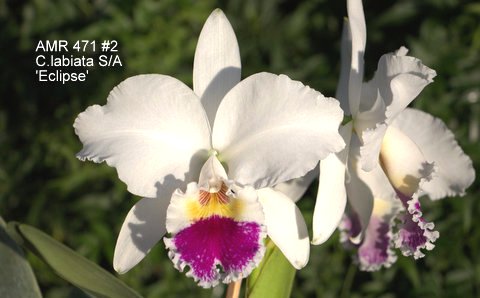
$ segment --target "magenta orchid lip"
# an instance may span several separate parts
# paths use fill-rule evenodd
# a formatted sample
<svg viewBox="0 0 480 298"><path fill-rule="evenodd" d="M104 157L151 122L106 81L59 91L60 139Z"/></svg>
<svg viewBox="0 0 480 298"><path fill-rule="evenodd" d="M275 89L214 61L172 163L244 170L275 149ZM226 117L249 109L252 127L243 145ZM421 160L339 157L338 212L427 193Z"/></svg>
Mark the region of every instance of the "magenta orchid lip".
<svg viewBox="0 0 480 298"><path fill-rule="evenodd" d="M265 236L262 225L255 222L239 222L227 217L214 215L197 221L170 238L164 238L164 242L169 250L169 255L177 269L183 271L186 265L191 268L186 276L192 276L202 286L214 286L220 281L228 283L248 275L258 264L262 257L265 250L262 242Z"/></svg>
<svg viewBox="0 0 480 298"><path fill-rule="evenodd" d="M400 199L404 207L408 211L401 217L401 226L398 230L393 240L396 247L400 249L405 256L413 256L415 259L424 257L424 253L421 249L432 250L434 247L434 243L439 236L439 232L434 230L434 224L431 222L427 222L422 216L421 206L417 196L409 197L399 192L397 192Z"/></svg>
<svg viewBox="0 0 480 298"><path fill-rule="evenodd" d="M184 271L188 267L186 275L192 277L201 287L211 287L216 285L220 282L229 283L249 274L259 263L263 256L265 250L264 243L266 232L264 213L255 191L246 189L227 179L225 171L216 156L211 156L202 168L199 184L193 182L188 185L186 192L178 190L174 192L166 216L167 231L172 237L163 239L174 266L180 271Z"/></svg>

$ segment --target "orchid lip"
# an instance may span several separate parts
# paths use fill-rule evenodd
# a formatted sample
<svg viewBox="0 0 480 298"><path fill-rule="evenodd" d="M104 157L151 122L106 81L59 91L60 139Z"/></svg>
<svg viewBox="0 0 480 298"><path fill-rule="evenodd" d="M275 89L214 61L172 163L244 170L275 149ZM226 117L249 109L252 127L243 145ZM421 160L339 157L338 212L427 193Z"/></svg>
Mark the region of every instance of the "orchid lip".
<svg viewBox="0 0 480 298"><path fill-rule="evenodd" d="M407 210L402 219L402 225L394 236L395 247L400 248L404 256L412 256L416 259L424 257L425 255L422 249L431 250L435 247L434 243L439 236L439 232L434 230L435 225L431 222L427 222L423 217L423 214L421 210L421 205L416 194L412 197L408 197L399 192L398 193L399 197L406 210Z"/></svg>
<svg viewBox="0 0 480 298"><path fill-rule="evenodd" d="M177 190L172 197L171 202L167 210L167 231L171 234L171 238L165 238L164 242L169 252L169 256L177 269L182 272L188 266L187 276L192 277L201 287L209 287L214 286L220 282L227 283L248 275L259 263L263 256L265 249L263 241L266 236L266 229L263 223L264 219L263 210L256 196L252 199L251 193L238 186L232 181L228 181L222 166L216 157L212 156L205 164L200 175L201 184L190 183L185 194ZM238 191L233 191L231 187L235 187Z"/></svg>

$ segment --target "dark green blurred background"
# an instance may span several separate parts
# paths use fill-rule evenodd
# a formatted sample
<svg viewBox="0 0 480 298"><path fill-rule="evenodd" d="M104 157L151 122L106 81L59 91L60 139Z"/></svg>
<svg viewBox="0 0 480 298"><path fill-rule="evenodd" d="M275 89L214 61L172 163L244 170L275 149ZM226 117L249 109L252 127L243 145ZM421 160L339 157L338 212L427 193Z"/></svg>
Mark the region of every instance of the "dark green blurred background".
<svg viewBox="0 0 480 298"><path fill-rule="evenodd" d="M144 73L161 73L177 77L191 86L194 49L203 23L214 8L222 8L236 31L241 51L244 77L259 71L284 73L333 97L339 71L339 46L341 27L346 11L344 2L331 0L289 1L269 0L195 1L179 0L105 1L67 1L55 0L10 1L0 0L0 214L6 221L15 220L36 226L110 271L116 237L125 215L137 199L128 193L113 169L106 166L78 161L74 155L82 147L71 126L76 116L91 104L104 104L109 91L122 80L132 75ZM366 54L367 79L372 76L380 56L403 45L439 74L413 104L444 120L477 168L480 161L479 143L480 95L480 3L476 1L444 0L417 0L389 1L373 0L364 2L368 34ZM323 246L312 248L310 264L298 272L292 297L480 297L480 221L479 185L476 181L464 198L451 198L433 203L424 200L427 218L434 221L441 236L435 249L417 262L402 256L392 268L374 273L359 272L351 263L350 253L344 251L338 242L338 232ZM90 40L118 40L123 67L89 69L88 82L67 84L55 83L38 83L35 76L35 48L38 40ZM219 297L225 289L204 290L196 286L193 280L174 270L161 242L137 267L120 278L147 297ZM83 297L82 293L60 279L34 256L29 256L45 297ZM299 205L310 223L316 187L315 183Z"/></svg>

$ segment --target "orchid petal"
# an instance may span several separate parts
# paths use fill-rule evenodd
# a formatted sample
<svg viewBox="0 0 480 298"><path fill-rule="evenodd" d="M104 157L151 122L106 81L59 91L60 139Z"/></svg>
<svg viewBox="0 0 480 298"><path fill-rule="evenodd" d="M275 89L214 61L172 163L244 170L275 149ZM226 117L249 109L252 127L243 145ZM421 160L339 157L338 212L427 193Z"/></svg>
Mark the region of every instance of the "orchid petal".
<svg viewBox="0 0 480 298"><path fill-rule="evenodd" d="M297 81L293 81L284 75L279 76L268 73L259 73L251 76L236 85L226 96L220 105L214 127L212 140L214 148L220 152L219 159L227 164L228 176L232 179L244 185L252 185L257 189L268 186L273 186L279 183L302 176L315 167L319 160L325 158L329 153L339 151L344 147L344 143L338 132L338 127L342 118L342 112L337 101L332 98L326 98L318 92Z"/></svg>
<svg viewBox="0 0 480 298"><path fill-rule="evenodd" d="M75 131L85 147L76 156L82 160L88 159L97 162L106 161L108 165L116 167L120 179L126 183L130 192L136 195L153 198L159 193L165 190L171 191L198 177L199 170L209 148L209 128L205 113L197 97L186 85L171 77L160 75L139 75L125 80L112 90L105 106L93 105L78 116L74 124Z"/></svg>
<svg viewBox="0 0 480 298"><path fill-rule="evenodd" d="M351 65L348 88L349 104L351 114L356 115L359 108L364 69L364 55L366 44L366 27L362 1L360 0L347 0L347 9L352 43L351 44Z"/></svg>
<svg viewBox="0 0 480 298"><path fill-rule="evenodd" d="M370 82L364 84L365 90L362 89L362 108L357 118L362 120L368 119L368 123L362 123L363 128L374 128L376 123L385 122L388 124L415 99L426 86L431 83L436 75L435 71L426 66L417 58L405 55L408 50L402 47L394 53L385 54L379 60L377 69L373 78ZM383 105L373 104L380 99L383 101Z"/></svg>
<svg viewBox="0 0 480 298"><path fill-rule="evenodd" d="M475 178L475 173L473 168L471 159L464 153L456 141L453 134L441 120L421 111L409 108L402 112L395 120L392 125L400 130L415 142L421 150L426 160L434 162L436 169L435 174L430 181L423 183L421 187L423 191L433 199L439 199L448 196L463 195L466 188L472 184Z"/></svg>
<svg viewBox="0 0 480 298"><path fill-rule="evenodd" d="M207 114L210 124L212 126L217 109L222 99L228 91L240 81L241 75L241 64L238 43L234 32L228 20L224 14L220 9L216 9L211 14L205 23L199 38L195 54L193 72L193 83L194 91L201 100Z"/></svg>
<svg viewBox="0 0 480 298"><path fill-rule="evenodd" d="M340 75L335 97L339 100L342 109L346 115L351 115L349 103L349 79L351 68L352 42L352 38L349 24L348 19L344 19L342 35L341 44L341 62Z"/></svg>
<svg viewBox="0 0 480 298"><path fill-rule="evenodd" d="M276 185L273 189L282 193L289 197L293 202L297 202L305 193L313 181L318 175L318 167L309 172L304 176L287 181Z"/></svg>
<svg viewBox="0 0 480 298"><path fill-rule="evenodd" d="M362 132L360 135L364 146L361 151L361 163L364 170L371 170L375 165L375 161L378 157L377 153L379 150L380 144L387 127L395 118L401 112L412 102L427 85L431 83L436 75L435 71L422 64L419 59L409 56L405 56L407 49L402 46L396 53L383 55L379 61L377 70L372 81L368 82L370 91L362 91L362 107L369 107L368 109L363 108L357 116L356 120L356 130Z"/></svg>
<svg viewBox="0 0 480 298"><path fill-rule="evenodd" d="M307 264L309 256L310 248L308 233L306 225L301 212L292 200L283 194L270 188L264 188L257 191L260 202L262 204L265 216L265 223L267 227L267 234L282 252L292 265L297 269L301 269Z"/></svg>
<svg viewBox="0 0 480 298"><path fill-rule="evenodd" d="M396 128L391 126L388 129L383 140L380 156L381 165L393 187L402 193L407 196L411 196L417 191L422 180L430 180L434 169L434 165L426 160L423 154L415 143L406 135Z"/></svg>
<svg viewBox="0 0 480 298"><path fill-rule="evenodd" d="M313 217L313 235L312 244L316 245L321 244L327 240L335 230L339 223L345 210L346 202L346 191L345 184L346 166L352 132L352 124L351 122L340 128L339 132L342 136L346 144L346 148L340 152L335 154L331 154L320 163L320 168L319 187Z"/></svg>
<svg viewBox="0 0 480 298"><path fill-rule="evenodd" d="M128 271L142 260L154 245L163 237L166 232L166 210L170 200L163 198L143 198L134 205L128 213L122 226L117 240L114 255L113 265L115 270L121 274Z"/></svg>
<svg viewBox="0 0 480 298"><path fill-rule="evenodd" d="M433 78L436 76L436 72L423 64L419 59L405 55L408 50L402 46L394 55L383 55L384 62L380 58L379 65L379 72L384 74L383 78L392 78L390 82L390 88L392 96L391 102L386 100L386 114L387 122L389 123L414 100L427 85L433 82ZM387 99L389 95L385 95L383 100ZM382 90L387 93L391 93L387 90Z"/></svg>

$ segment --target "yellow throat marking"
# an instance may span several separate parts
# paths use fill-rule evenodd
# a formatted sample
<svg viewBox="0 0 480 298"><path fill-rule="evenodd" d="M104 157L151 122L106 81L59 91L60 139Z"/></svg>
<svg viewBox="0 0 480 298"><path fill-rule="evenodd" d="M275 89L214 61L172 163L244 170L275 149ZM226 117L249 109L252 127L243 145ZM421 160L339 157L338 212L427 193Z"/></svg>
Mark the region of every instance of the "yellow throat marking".
<svg viewBox="0 0 480 298"><path fill-rule="evenodd" d="M189 219L195 221L213 216L215 215L223 217L227 217L235 219L242 212L243 203L238 199L229 197L226 193L228 191L228 187L224 184L222 184L221 189L217 192L211 192L200 190L198 197L190 198L186 205L188 215Z"/></svg>

